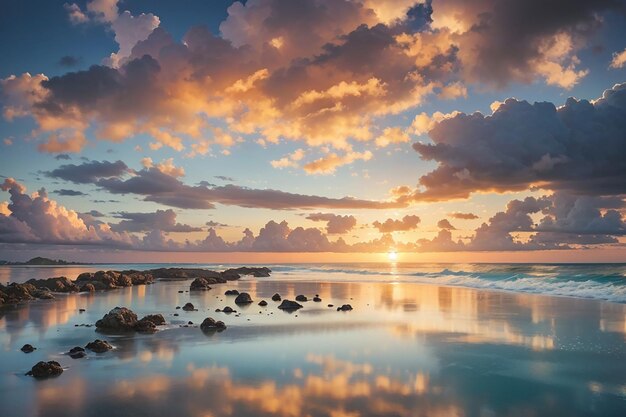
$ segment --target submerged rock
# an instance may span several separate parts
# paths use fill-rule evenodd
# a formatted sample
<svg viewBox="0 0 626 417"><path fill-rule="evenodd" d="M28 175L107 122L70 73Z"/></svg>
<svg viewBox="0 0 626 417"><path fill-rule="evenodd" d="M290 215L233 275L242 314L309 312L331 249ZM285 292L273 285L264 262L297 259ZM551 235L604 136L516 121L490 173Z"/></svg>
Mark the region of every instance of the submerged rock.
<svg viewBox="0 0 626 417"><path fill-rule="evenodd" d="M202 331L218 330L222 330L226 329L226 325L221 321L217 321L212 318L208 317L201 323L200 327Z"/></svg>
<svg viewBox="0 0 626 417"><path fill-rule="evenodd" d="M86 353L84 348L77 346L69 350L68 354L71 358L76 359L82 358L86 356Z"/></svg>
<svg viewBox="0 0 626 417"><path fill-rule="evenodd" d="M238 296L240 294L238 290L234 289L230 290L228 290L223 294L228 295L233 295Z"/></svg>
<svg viewBox="0 0 626 417"><path fill-rule="evenodd" d="M303 306L297 302L286 299L282 301L282 302L278 307L279 309L286 310L296 310L302 308Z"/></svg>
<svg viewBox="0 0 626 417"><path fill-rule="evenodd" d="M116 307L96 322L96 326L98 329L114 331L127 331L134 330L138 320L137 315L130 309L123 307Z"/></svg>
<svg viewBox="0 0 626 417"><path fill-rule="evenodd" d="M20 350L25 353L30 353L37 349L36 348L29 344L24 344Z"/></svg>
<svg viewBox="0 0 626 417"><path fill-rule="evenodd" d="M194 280L190 286L190 290L194 291L205 290L209 290L212 288L209 286L209 282L204 278L200 277L195 279Z"/></svg>
<svg viewBox="0 0 626 417"><path fill-rule="evenodd" d="M251 297L248 293L244 292L241 292L236 298L234 302L237 304L249 304L253 302L252 298Z"/></svg>
<svg viewBox="0 0 626 417"><path fill-rule="evenodd" d="M107 341L99 340L101 339L97 339L92 342L88 343L85 347L85 348L97 353L103 353L114 348L110 345Z"/></svg>
<svg viewBox="0 0 626 417"><path fill-rule="evenodd" d="M276 293L272 296L271 300L272 299L274 301L281 301L281 297L280 294Z"/></svg>
<svg viewBox="0 0 626 417"><path fill-rule="evenodd" d="M222 312L227 313L234 313L237 311L235 310L229 306L227 306L222 309Z"/></svg>
<svg viewBox="0 0 626 417"><path fill-rule="evenodd" d="M349 304L345 304L340 307L337 308L337 311L348 311L353 310L352 306Z"/></svg>
<svg viewBox="0 0 626 417"><path fill-rule="evenodd" d="M321 302L322 300L319 296L315 296L313 299L314 302Z"/></svg>
<svg viewBox="0 0 626 417"><path fill-rule="evenodd" d="M54 361L50 361L46 362L40 361L31 368L31 371L27 372L26 375L35 377L36 378L45 378L57 376L63 373L63 369L58 362Z"/></svg>
<svg viewBox="0 0 626 417"><path fill-rule="evenodd" d="M296 299L296 301L304 302L308 301L308 298L305 296L301 294L299 295L297 295L295 299Z"/></svg>
<svg viewBox="0 0 626 417"><path fill-rule="evenodd" d="M185 311L194 311L195 309L194 305L192 303L188 302L181 308Z"/></svg>

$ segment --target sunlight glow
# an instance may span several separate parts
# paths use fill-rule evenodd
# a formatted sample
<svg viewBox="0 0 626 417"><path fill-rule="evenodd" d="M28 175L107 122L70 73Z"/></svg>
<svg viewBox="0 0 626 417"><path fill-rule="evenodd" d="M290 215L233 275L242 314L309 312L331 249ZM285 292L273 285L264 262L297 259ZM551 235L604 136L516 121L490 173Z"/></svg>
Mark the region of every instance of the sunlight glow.
<svg viewBox="0 0 626 417"><path fill-rule="evenodd" d="M396 261L398 259L398 255L397 252L393 251L389 251L387 255L389 260L392 261Z"/></svg>

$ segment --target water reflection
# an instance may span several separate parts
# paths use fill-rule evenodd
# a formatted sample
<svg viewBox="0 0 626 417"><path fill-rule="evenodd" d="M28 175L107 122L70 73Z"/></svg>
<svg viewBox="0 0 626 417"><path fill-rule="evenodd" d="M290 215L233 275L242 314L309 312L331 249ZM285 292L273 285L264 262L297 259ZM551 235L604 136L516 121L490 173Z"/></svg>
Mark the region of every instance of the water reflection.
<svg viewBox="0 0 626 417"><path fill-rule="evenodd" d="M201 416L380 416L623 415L626 399L626 305L577 300L402 283L324 283L245 279L198 293L185 292L190 282L160 282L151 286L126 288L103 293L62 295L56 301L38 301L2 311L0 321L0 342L3 352L0 368L0 403L11 397L11 416L122 416L139 415L162 416L180 415ZM92 328L74 325L93 323L112 307L126 305L140 314L164 313L169 327L155 334L106 335L116 349L103 355L90 354L86 360L72 360L62 352L101 336ZM254 300L266 299L271 304L264 308L254 304L240 309L240 316L215 313L214 308L233 305L233 298L222 295L229 287L249 292ZM58 360L67 370L57 379L37 382L22 375L34 362L46 359ZM290 315L278 310L270 298L276 292L293 299L296 294L321 295L323 303L307 302L304 309ZM199 324L207 315L226 321L227 331L206 335L196 328L178 327L190 321ZM33 343L39 349L29 356L18 351L23 343ZM351 303L355 310L346 314L326 305ZM200 311L184 312L174 308L191 300Z"/></svg>

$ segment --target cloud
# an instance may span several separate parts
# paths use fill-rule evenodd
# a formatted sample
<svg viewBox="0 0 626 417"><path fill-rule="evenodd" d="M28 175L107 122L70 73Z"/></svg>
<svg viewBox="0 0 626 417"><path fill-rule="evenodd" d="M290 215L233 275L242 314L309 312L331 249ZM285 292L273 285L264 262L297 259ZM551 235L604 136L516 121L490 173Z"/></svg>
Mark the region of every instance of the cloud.
<svg viewBox="0 0 626 417"><path fill-rule="evenodd" d="M442 219L438 221L437 226L437 227L441 229L452 230L456 230L456 228L446 219Z"/></svg>
<svg viewBox="0 0 626 417"><path fill-rule="evenodd" d="M355 217L351 215L347 215L343 216L330 213L313 213L306 216L306 220L307 219L317 222L319 221L326 222L326 232L329 234L342 234L346 233L351 230L355 227L357 222Z"/></svg>
<svg viewBox="0 0 626 417"><path fill-rule="evenodd" d="M118 177L128 172L129 168L123 161L119 160L115 162L103 161L96 161L86 162L79 165L71 164L63 165L51 171L46 172L45 175L51 178L55 178L79 184L96 183L99 179L107 178Z"/></svg>
<svg viewBox="0 0 626 417"><path fill-rule="evenodd" d="M70 155L66 154L59 154L54 157L57 160L70 160L72 159Z"/></svg>
<svg viewBox="0 0 626 417"><path fill-rule="evenodd" d="M614 69L618 69L624 67L625 64L626 66L626 49L622 50L624 51L619 52L615 52L612 57L612 60L610 64L610 68Z"/></svg>
<svg viewBox="0 0 626 417"><path fill-rule="evenodd" d="M67 189L61 189L52 191L55 194L62 196L84 196L89 195L80 191Z"/></svg>
<svg viewBox="0 0 626 417"><path fill-rule="evenodd" d="M371 159L373 155L370 151L360 152L355 152L351 151L343 155L340 155L336 153L331 153L321 158L306 164L303 167L306 172L310 174L320 174L325 175L334 173L338 167L349 164L357 160L362 160L367 161Z"/></svg>
<svg viewBox="0 0 626 417"><path fill-rule="evenodd" d="M480 218L476 214L472 213L452 212L454 213L448 213L449 216L456 219L467 220L472 220Z"/></svg>
<svg viewBox="0 0 626 417"><path fill-rule="evenodd" d="M289 167L294 168L298 166L299 161L301 161L305 155L305 151L301 148L296 150L292 153L284 157L277 160L273 160L269 163L273 166L272 167L281 169Z"/></svg>
<svg viewBox="0 0 626 417"><path fill-rule="evenodd" d="M414 215L406 215L400 220L388 219L383 222L376 221L372 224L382 233L388 233L398 231L407 231L416 229L421 220L418 216Z"/></svg>
<svg viewBox="0 0 626 417"><path fill-rule="evenodd" d="M229 227L229 225L221 223L212 220L207 222L206 221L206 226L213 228Z"/></svg>
<svg viewBox="0 0 626 417"><path fill-rule="evenodd" d="M480 113L462 114L441 120L428 132L434 143L415 143L413 147L423 159L437 161L438 168L419 179L419 188L408 200L435 201L467 197L475 191L518 191L533 187L596 195L617 195L626 193L626 161L620 156L626 153L626 143L623 133L626 129L626 84L618 84L603 93L602 97L594 101L568 99L564 105L558 108L547 102L531 104L509 98L489 117Z"/></svg>
<svg viewBox="0 0 626 417"><path fill-rule="evenodd" d="M402 128L396 127L384 128L382 135L377 138L375 142L378 147L385 147L391 144L396 144L409 142L410 138L406 132Z"/></svg>
<svg viewBox="0 0 626 417"><path fill-rule="evenodd" d="M72 67L76 66L80 63L81 59L81 58L70 55L66 55L62 57L58 60L58 65L64 67Z"/></svg>
<svg viewBox="0 0 626 417"><path fill-rule="evenodd" d="M193 227L189 225L176 222L177 214L171 209L166 210L158 210L152 213L138 213L122 212L116 213L114 217L123 219L119 223L111 225L111 229L115 232L143 232L157 230L167 233L172 232L179 232L186 233L202 231L204 229L197 227Z"/></svg>

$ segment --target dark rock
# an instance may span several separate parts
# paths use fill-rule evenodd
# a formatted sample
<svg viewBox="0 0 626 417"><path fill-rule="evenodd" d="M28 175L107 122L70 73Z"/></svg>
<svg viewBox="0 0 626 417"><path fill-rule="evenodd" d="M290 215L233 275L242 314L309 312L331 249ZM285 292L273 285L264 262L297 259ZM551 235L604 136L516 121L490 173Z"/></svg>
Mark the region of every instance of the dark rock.
<svg viewBox="0 0 626 417"><path fill-rule="evenodd" d="M308 298L305 296L301 294L299 295L297 295L295 299L296 299L296 301L304 302L308 301Z"/></svg>
<svg viewBox="0 0 626 417"><path fill-rule="evenodd" d="M192 282L190 286L190 290L194 291L197 290L209 290L212 288L209 286L209 282L204 278L201 277L197 278Z"/></svg>
<svg viewBox="0 0 626 417"><path fill-rule="evenodd" d="M86 311L86 310L81 308L80 310L79 308L79 313L82 313Z"/></svg>
<svg viewBox="0 0 626 417"><path fill-rule="evenodd" d="M175 310L176 308L177 310L182 308L180 306L176 306Z"/></svg>
<svg viewBox="0 0 626 417"><path fill-rule="evenodd" d="M99 340L101 339L97 339L92 342L88 343L85 347L85 348L97 353L103 353L114 348L110 345L107 341Z"/></svg>
<svg viewBox="0 0 626 417"><path fill-rule="evenodd" d="M235 289L231 290L227 290L225 293L225 295L235 295L235 296L239 295L239 291Z"/></svg>
<svg viewBox="0 0 626 417"><path fill-rule="evenodd" d="M226 329L226 325L221 321L217 321L212 318L208 317L201 323L200 327L202 331L205 331L218 330L222 330Z"/></svg>
<svg viewBox="0 0 626 417"><path fill-rule="evenodd" d="M134 329L135 331L145 333L150 333L155 332L157 331L155 323L149 320L141 319L135 324Z"/></svg>
<svg viewBox="0 0 626 417"><path fill-rule="evenodd" d="M174 313L173 316L179 316L179 314L178 313Z"/></svg>
<svg viewBox="0 0 626 417"><path fill-rule="evenodd" d="M321 302L322 300L319 296L315 296L313 299L314 302Z"/></svg>
<svg viewBox="0 0 626 417"><path fill-rule="evenodd" d="M185 311L194 311L195 309L194 305L192 303L188 302L181 308Z"/></svg>
<svg viewBox="0 0 626 417"><path fill-rule="evenodd" d="M220 272L197 268L160 268L147 271L146 272L157 278L168 280L183 280L195 278L203 278L210 284L225 283L226 281L222 276Z"/></svg>
<svg viewBox="0 0 626 417"><path fill-rule="evenodd" d="M293 301L286 299L282 301L282 302L278 307L279 309L286 310L296 310L303 307L302 305L294 301Z"/></svg>
<svg viewBox="0 0 626 417"><path fill-rule="evenodd" d="M80 292L88 292L92 293L96 291L96 290L95 286L91 283L89 283L82 285L80 288Z"/></svg>
<svg viewBox="0 0 626 417"><path fill-rule="evenodd" d="M184 293L184 291L183 290L179 290L178 293Z"/></svg>
<svg viewBox="0 0 626 417"><path fill-rule="evenodd" d="M45 289L49 291L58 292L78 292L80 287L66 277L53 277L55 278L39 279L40 280L34 279L28 280L27 283L32 285L39 289Z"/></svg>
<svg viewBox="0 0 626 417"><path fill-rule="evenodd" d="M21 351L25 353L30 353L37 349L36 348L29 344L26 344L22 346Z"/></svg>
<svg viewBox="0 0 626 417"><path fill-rule="evenodd" d="M233 309L229 306L227 306L222 309L222 312L230 314L230 313L234 313L237 311Z"/></svg>
<svg viewBox="0 0 626 417"><path fill-rule="evenodd" d="M163 315L161 314L151 314L143 317L140 321L147 321L151 322L156 326L165 325L166 321Z"/></svg>
<svg viewBox="0 0 626 417"><path fill-rule="evenodd" d="M241 267L235 268L228 269L222 272L222 277L232 277L237 276L233 279L238 279L242 275L251 275L255 277L269 277L271 272L270 268L264 267Z"/></svg>
<svg viewBox="0 0 626 417"><path fill-rule="evenodd" d="M192 321L188 321L187 325L188 324L189 325L193 325L193 322Z"/></svg>
<svg viewBox="0 0 626 417"><path fill-rule="evenodd" d="M244 292L241 292L236 298L234 302L237 304L249 304L253 302L253 301L248 293Z"/></svg>
<svg viewBox="0 0 626 417"><path fill-rule="evenodd" d="M349 304L345 304L340 307L337 308L337 311L348 311L353 310L352 306Z"/></svg>
<svg viewBox="0 0 626 417"><path fill-rule="evenodd" d="M96 327L99 329L114 331L125 331L134 330L137 323L138 322L137 315L129 309L124 307L116 307L96 322Z"/></svg>
<svg viewBox="0 0 626 417"><path fill-rule="evenodd" d="M41 361L32 367L32 369L26 375L32 376L36 378L45 378L57 376L63 373L63 369L58 362L54 361L50 361L46 362Z"/></svg>
<svg viewBox="0 0 626 417"><path fill-rule="evenodd" d="M257 304L260 306L267 306L268 303L264 300L262 300Z"/></svg>
<svg viewBox="0 0 626 417"><path fill-rule="evenodd" d="M272 299L274 301L281 301L281 297L280 294L276 293L272 296L271 300Z"/></svg>
<svg viewBox="0 0 626 417"><path fill-rule="evenodd" d="M51 293L49 289L45 288L40 288L42 289L37 289L32 292L31 295L36 298L41 299L53 299L55 298L53 294Z"/></svg>
<svg viewBox="0 0 626 417"><path fill-rule="evenodd" d="M76 359L82 358L86 356L86 353L84 348L77 346L69 350L68 354L71 358Z"/></svg>
<svg viewBox="0 0 626 417"><path fill-rule="evenodd" d="M329 307L331 308L335 306L332 304L328 304L328 308Z"/></svg>

